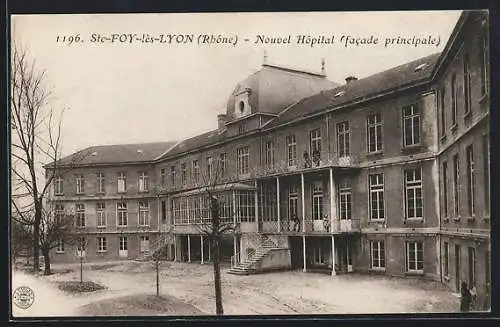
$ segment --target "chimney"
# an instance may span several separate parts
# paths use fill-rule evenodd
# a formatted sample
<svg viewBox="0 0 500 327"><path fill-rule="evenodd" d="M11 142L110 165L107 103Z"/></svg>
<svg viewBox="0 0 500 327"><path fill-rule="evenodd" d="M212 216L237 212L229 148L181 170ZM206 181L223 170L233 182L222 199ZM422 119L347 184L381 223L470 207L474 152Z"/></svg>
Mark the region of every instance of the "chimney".
<svg viewBox="0 0 500 327"><path fill-rule="evenodd" d="M346 84L348 84L354 81L357 81L358 79L357 77L353 76L347 76L349 77L345 78Z"/></svg>
<svg viewBox="0 0 500 327"><path fill-rule="evenodd" d="M227 121L227 117L226 114L219 114L217 115L218 123L218 129L220 129L224 128L225 125Z"/></svg>

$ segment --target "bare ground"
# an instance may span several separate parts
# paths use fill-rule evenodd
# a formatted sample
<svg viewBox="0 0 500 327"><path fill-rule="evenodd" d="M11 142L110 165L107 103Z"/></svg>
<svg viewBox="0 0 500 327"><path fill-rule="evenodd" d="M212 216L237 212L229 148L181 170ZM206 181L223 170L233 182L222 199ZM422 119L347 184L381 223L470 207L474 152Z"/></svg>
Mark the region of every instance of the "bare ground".
<svg viewBox="0 0 500 327"><path fill-rule="evenodd" d="M419 280L355 274L333 276L296 271L281 272L246 276L227 275L227 268L222 268L222 280L224 307L225 314L243 315L276 314L326 314L458 312L459 299L438 283ZM55 282L75 280L79 280L79 268L77 264L54 265L55 271L65 271L49 276L41 276L34 281L35 294L48 292L61 299L64 304L66 315L94 315L99 314L118 315L122 312L126 312L130 315L196 314L202 313L212 315L215 311L215 303L213 285L213 269L211 265L165 262L161 263L160 284L160 294L171 303L162 310L153 310L141 308L137 301L132 304L127 300L129 296L142 297L155 294L156 290L154 265L150 262L120 261L121 262L89 263L84 266L84 280L89 280L106 287L107 289L85 294L68 295L58 292ZM172 307L173 303L183 303L186 307ZM57 302L48 302L54 306ZM117 308L113 314L113 307Z"/></svg>

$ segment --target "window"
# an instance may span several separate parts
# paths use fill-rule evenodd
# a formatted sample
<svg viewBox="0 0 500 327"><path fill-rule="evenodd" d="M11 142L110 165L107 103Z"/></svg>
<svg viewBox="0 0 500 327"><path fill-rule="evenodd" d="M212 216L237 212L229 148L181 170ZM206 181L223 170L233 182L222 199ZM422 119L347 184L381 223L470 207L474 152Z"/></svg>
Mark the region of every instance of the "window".
<svg viewBox="0 0 500 327"><path fill-rule="evenodd" d="M105 203L97 203L96 205L97 223L97 227L106 227L107 224L106 219L105 207Z"/></svg>
<svg viewBox="0 0 500 327"><path fill-rule="evenodd" d="M457 123L457 104L458 100L457 87L456 76L457 75L453 74L451 79L451 83L452 111L452 127L456 125Z"/></svg>
<svg viewBox="0 0 500 327"><path fill-rule="evenodd" d="M241 191L236 193L237 218L236 216L238 222L255 222L255 210L254 193L249 191Z"/></svg>
<svg viewBox="0 0 500 327"><path fill-rule="evenodd" d="M266 148L266 154L265 158L266 166L272 168L274 165L274 142L272 141L267 141L265 146Z"/></svg>
<svg viewBox="0 0 500 327"><path fill-rule="evenodd" d="M160 171L160 181L161 185L165 185L166 183L166 170L165 168L161 168Z"/></svg>
<svg viewBox="0 0 500 327"><path fill-rule="evenodd" d="M473 146L469 145L466 149L467 161L467 178L468 182L467 189L467 198L468 212L470 216L474 216L475 212L474 200L475 192L475 184L474 161Z"/></svg>
<svg viewBox="0 0 500 327"><path fill-rule="evenodd" d="M442 163L442 175L443 195L443 215L445 218L448 217L448 171L447 163L446 161Z"/></svg>
<svg viewBox="0 0 500 327"><path fill-rule="evenodd" d="M97 175L97 193L105 193L105 178L103 173L101 172L97 172L96 177Z"/></svg>
<svg viewBox="0 0 500 327"><path fill-rule="evenodd" d="M443 262L443 275L447 277L449 277L449 244L448 242L444 242L443 247L443 257L444 255Z"/></svg>
<svg viewBox="0 0 500 327"><path fill-rule="evenodd" d="M86 251L86 241L85 237L81 236L83 237L78 237L77 242L77 252L79 252L79 254L82 252Z"/></svg>
<svg viewBox="0 0 500 327"><path fill-rule="evenodd" d="M128 225L127 205L127 204L123 202L119 202L117 205L117 217L118 219L117 226L122 227L124 227Z"/></svg>
<svg viewBox="0 0 500 327"><path fill-rule="evenodd" d="M141 172L139 172L139 192L147 192L149 188L149 181L147 172L143 171Z"/></svg>
<svg viewBox="0 0 500 327"><path fill-rule="evenodd" d="M310 148L312 155L314 152L318 152L321 153L321 133L320 129L316 129L310 132Z"/></svg>
<svg viewBox="0 0 500 327"><path fill-rule="evenodd" d="M418 104L413 104L403 108L403 123L404 145L405 147L417 145L420 143L420 112Z"/></svg>
<svg viewBox="0 0 500 327"><path fill-rule="evenodd" d="M199 161L197 160L193 160L192 163L192 170L191 175L192 173L192 179L194 183L198 183L199 181Z"/></svg>
<svg viewBox="0 0 500 327"><path fill-rule="evenodd" d="M63 221L63 220L65 217L65 212L64 205L60 204L56 204L54 210L54 216L56 221L59 222Z"/></svg>
<svg viewBox="0 0 500 327"><path fill-rule="evenodd" d="M58 240L56 248L56 253L64 253L65 251L64 242L61 238L60 240Z"/></svg>
<svg viewBox="0 0 500 327"><path fill-rule="evenodd" d="M106 237L97 237L97 252L106 252L107 250L107 241Z"/></svg>
<svg viewBox="0 0 500 327"><path fill-rule="evenodd" d="M319 244L314 247L314 263L320 265L325 264L325 254L323 249L322 244Z"/></svg>
<svg viewBox="0 0 500 327"><path fill-rule="evenodd" d="M83 194L84 192L84 176L82 175L76 175L76 193L79 194Z"/></svg>
<svg viewBox="0 0 500 327"><path fill-rule="evenodd" d="M404 174L405 176L405 193L406 215L406 219L423 219L423 206L422 185L422 181L421 168L405 170Z"/></svg>
<svg viewBox="0 0 500 327"><path fill-rule="evenodd" d="M249 170L249 147L242 147L244 148L239 148L237 151L237 164L238 174L242 175L244 174L248 174Z"/></svg>
<svg viewBox="0 0 500 327"><path fill-rule="evenodd" d="M482 139L483 161L483 175L484 183L483 181L484 191L484 198L485 214L489 216L490 210L490 171L489 162L490 158L489 151L489 140L488 135L483 135Z"/></svg>
<svg viewBox="0 0 500 327"><path fill-rule="evenodd" d="M220 162L219 165L220 175L224 175L226 172L226 153L221 153L219 157Z"/></svg>
<svg viewBox="0 0 500 327"><path fill-rule="evenodd" d="M312 215L314 220L322 220L323 218L323 186L321 182L314 182L312 185L312 201L313 205L312 210Z"/></svg>
<svg viewBox="0 0 500 327"><path fill-rule="evenodd" d="M293 184L290 186L289 193L289 206L288 204L289 212L289 218L294 217L298 217L298 188L297 184Z"/></svg>
<svg viewBox="0 0 500 327"><path fill-rule="evenodd" d="M171 183L174 187L176 184L176 168L175 166L171 166L170 168L171 172L170 176L171 178Z"/></svg>
<svg viewBox="0 0 500 327"><path fill-rule="evenodd" d="M64 180L59 176L57 176L54 180L54 186L53 191L54 195L63 195L64 193Z"/></svg>
<svg viewBox="0 0 500 327"><path fill-rule="evenodd" d="M484 95L488 93L488 64L489 60L488 53L488 39L487 30L485 27L483 34L481 38L481 42L480 53L481 56L480 60L481 64L481 94Z"/></svg>
<svg viewBox="0 0 500 327"><path fill-rule="evenodd" d="M464 113L466 114L470 113L471 107L471 82L469 56L470 55L466 54L464 56L463 68L464 88L464 109L465 107Z"/></svg>
<svg viewBox="0 0 500 327"><path fill-rule="evenodd" d="M350 143L349 145L350 137L350 132L349 130L350 128L348 120L343 122L337 123L337 139L338 153L339 157L344 157L349 156L350 152Z"/></svg>
<svg viewBox="0 0 500 327"><path fill-rule="evenodd" d="M475 248L469 246L468 251L468 287L471 288L475 286L476 285L475 272L475 265L476 261Z"/></svg>
<svg viewBox="0 0 500 327"><path fill-rule="evenodd" d="M182 163L181 166L181 181L184 186L187 182L187 168L185 163Z"/></svg>
<svg viewBox="0 0 500 327"><path fill-rule="evenodd" d="M238 127L238 133L241 134L245 133L246 131L246 122L241 122Z"/></svg>
<svg viewBox="0 0 500 327"><path fill-rule="evenodd" d="M423 272L423 243L418 241L406 241L406 272Z"/></svg>
<svg viewBox="0 0 500 327"><path fill-rule="evenodd" d="M383 174L374 174L369 176L369 182L370 194L369 192L370 200L370 213L371 211L370 220L384 220L385 216L384 199L384 178Z"/></svg>
<svg viewBox="0 0 500 327"><path fill-rule="evenodd" d="M128 240L126 236L120 236L119 239L119 250L122 251L127 251L128 249Z"/></svg>
<svg viewBox="0 0 500 327"><path fill-rule="evenodd" d="M384 241L370 241L370 248L371 268L374 269L385 269L385 248Z"/></svg>
<svg viewBox="0 0 500 327"><path fill-rule="evenodd" d="M444 136L446 133L446 89L444 85L440 90L439 95L440 99L439 106L440 110L441 130L441 136Z"/></svg>
<svg viewBox="0 0 500 327"><path fill-rule="evenodd" d="M351 219L352 205L352 195L350 186L346 183L344 183L339 185L339 189L340 217L341 220L347 219Z"/></svg>
<svg viewBox="0 0 500 327"><path fill-rule="evenodd" d="M79 227L85 227L85 208L84 204L76 204L76 226Z"/></svg>
<svg viewBox="0 0 500 327"><path fill-rule="evenodd" d="M207 166L207 177L210 181L212 179L213 175L213 161L212 157L208 157L206 158Z"/></svg>
<svg viewBox="0 0 500 327"><path fill-rule="evenodd" d="M382 151L382 121L380 113L373 113L368 115L367 122L367 128L368 128L367 132L368 138L367 142L368 146L368 152L373 152Z"/></svg>
<svg viewBox="0 0 500 327"><path fill-rule="evenodd" d="M140 201L139 204L139 226L149 226L149 203L146 201Z"/></svg>
<svg viewBox="0 0 500 327"><path fill-rule="evenodd" d="M453 156L453 164L454 170L453 175L453 184L454 192L453 190L454 208L454 215L456 218L459 214L459 173L460 169L459 164L459 159L458 154L457 154Z"/></svg>
<svg viewBox="0 0 500 327"><path fill-rule="evenodd" d="M295 135L291 135L286 137L287 151L287 157L288 167L292 167L297 165L297 146L296 139Z"/></svg>
<svg viewBox="0 0 500 327"><path fill-rule="evenodd" d="M161 201L161 217L162 223L166 223L167 217L167 213L166 215L167 210L166 205L166 201Z"/></svg>
<svg viewBox="0 0 500 327"><path fill-rule="evenodd" d="M119 172L118 174L118 178L117 191L118 193L122 193L126 192L126 174L123 172Z"/></svg>

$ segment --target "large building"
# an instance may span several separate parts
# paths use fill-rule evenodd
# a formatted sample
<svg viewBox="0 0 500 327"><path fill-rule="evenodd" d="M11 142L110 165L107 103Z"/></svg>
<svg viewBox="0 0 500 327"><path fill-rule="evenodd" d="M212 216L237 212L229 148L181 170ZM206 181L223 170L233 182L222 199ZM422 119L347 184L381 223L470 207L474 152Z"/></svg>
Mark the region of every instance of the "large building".
<svg viewBox="0 0 500 327"><path fill-rule="evenodd" d="M461 15L444 51L362 79L348 77L342 86L329 81L324 72L313 73L267 64L237 85L228 100L226 113L218 115L218 129L178 142L91 147L61 160L59 169L71 168L54 179L51 203L57 212L75 211L75 230L88 244L74 248L63 243L52 254L55 261L70 261L84 254L88 259L109 258L142 258L161 249L167 259L202 263L211 259L211 245L204 232L211 223L210 194L218 199L221 223L229 228L223 243L221 257L233 263L232 272L241 274L274 269L294 269L327 271L331 274L361 272L424 278L440 281L458 293L461 280L476 288L481 307L489 308L490 280L489 67L488 12L466 11Z"/></svg>

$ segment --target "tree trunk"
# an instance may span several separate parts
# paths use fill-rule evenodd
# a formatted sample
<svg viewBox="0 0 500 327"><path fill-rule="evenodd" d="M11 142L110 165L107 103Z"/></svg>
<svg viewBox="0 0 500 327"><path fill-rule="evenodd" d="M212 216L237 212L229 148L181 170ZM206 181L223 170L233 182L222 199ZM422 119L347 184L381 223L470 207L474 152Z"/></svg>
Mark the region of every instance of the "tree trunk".
<svg viewBox="0 0 500 327"><path fill-rule="evenodd" d="M222 298L221 283L221 278L219 261L220 255L220 248L219 244L220 244L219 236L216 236L214 240L213 252L214 282L215 288L216 310L216 315L224 315L223 308Z"/></svg>
<svg viewBox="0 0 500 327"><path fill-rule="evenodd" d="M44 257L44 275L49 275L51 274L50 261L50 256L49 251L45 250L42 250L42 253Z"/></svg>
<svg viewBox="0 0 500 327"><path fill-rule="evenodd" d="M157 260L156 263L156 295L159 296L159 260Z"/></svg>
<svg viewBox="0 0 500 327"><path fill-rule="evenodd" d="M42 210L41 205L35 203L35 217L33 233L33 270L34 272L38 272L40 270L39 263L40 246L39 245L40 223L41 223Z"/></svg>

